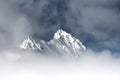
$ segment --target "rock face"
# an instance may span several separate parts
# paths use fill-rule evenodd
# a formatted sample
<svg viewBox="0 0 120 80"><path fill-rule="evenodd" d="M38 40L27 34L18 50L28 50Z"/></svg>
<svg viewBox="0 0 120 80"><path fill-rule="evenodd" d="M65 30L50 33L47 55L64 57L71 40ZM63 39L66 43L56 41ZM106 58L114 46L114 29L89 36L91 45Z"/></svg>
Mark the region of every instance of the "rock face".
<svg viewBox="0 0 120 80"><path fill-rule="evenodd" d="M36 51L40 51L40 53L45 54L52 54L64 56L69 56L67 55L72 56L76 56L76 57L81 55L84 50L85 52L86 48L82 43L83 42L81 42L70 34L60 29L54 34L54 35L53 39L48 42L43 41L45 40L39 40L41 41L37 42L33 39L29 37L23 41L24 42L20 45L20 49L31 50Z"/></svg>

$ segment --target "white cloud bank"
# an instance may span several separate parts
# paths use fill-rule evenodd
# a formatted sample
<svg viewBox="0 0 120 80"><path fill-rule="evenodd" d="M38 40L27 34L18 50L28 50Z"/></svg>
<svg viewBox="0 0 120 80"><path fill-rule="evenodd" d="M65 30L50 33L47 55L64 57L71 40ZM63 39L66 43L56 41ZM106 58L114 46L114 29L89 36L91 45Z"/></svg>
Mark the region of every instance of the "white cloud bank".
<svg viewBox="0 0 120 80"><path fill-rule="evenodd" d="M12 51L4 52L1 54L0 55L0 80L120 80L120 75L119 77L120 71L120 59L118 58L113 57L109 51L104 51L100 53L93 52L93 51L88 50L78 59L68 59L55 57L46 57L36 53L28 52L27 53L25 52Z"/></svg>

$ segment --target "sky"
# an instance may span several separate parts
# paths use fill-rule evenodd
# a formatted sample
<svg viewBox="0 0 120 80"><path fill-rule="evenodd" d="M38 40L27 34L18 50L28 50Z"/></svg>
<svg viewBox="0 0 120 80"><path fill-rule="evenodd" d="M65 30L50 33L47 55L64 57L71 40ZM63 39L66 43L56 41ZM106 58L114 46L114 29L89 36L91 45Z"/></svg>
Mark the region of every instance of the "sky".
<svg viewBox="0 0 120 80"><path fill-rule="evenodd" d="M120 25L120 1L118 0L0 0L0 38L1 44L5 45L6 44L15 45L22 41L25 37L30 35L36 39L42 39L48 41L53 38L53 34L59 29L62 29L70 33L81 41L82 41L85 46L92 49L97 51L101 51L107 49L114 52L119 53L120 51L120 39L119 35L120 31L119 27ZM4 47L4 48L8 48L11 46L6 46L8 47ZM9 37L9 40L5 39Z"/></svg>

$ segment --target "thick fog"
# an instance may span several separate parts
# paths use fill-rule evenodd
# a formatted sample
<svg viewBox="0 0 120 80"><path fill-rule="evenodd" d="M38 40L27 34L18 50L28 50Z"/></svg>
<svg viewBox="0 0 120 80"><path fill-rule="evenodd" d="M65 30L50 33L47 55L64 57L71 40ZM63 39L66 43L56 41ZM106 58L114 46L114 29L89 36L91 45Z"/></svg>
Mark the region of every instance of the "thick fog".
<svg viewBox="0 0 120 80"><path fill-rule="evenodd" d="M90 50L86 50L81 57L76 59L75 58L67 57L68 58L64 57L57 56L55 57L42 55L37 53L29 52L7 51L0 54L0 80L119 80L120 78L119 73L120 75L120 58L113 57L109 51L104 51L100 53L94 52Z"/></svg>

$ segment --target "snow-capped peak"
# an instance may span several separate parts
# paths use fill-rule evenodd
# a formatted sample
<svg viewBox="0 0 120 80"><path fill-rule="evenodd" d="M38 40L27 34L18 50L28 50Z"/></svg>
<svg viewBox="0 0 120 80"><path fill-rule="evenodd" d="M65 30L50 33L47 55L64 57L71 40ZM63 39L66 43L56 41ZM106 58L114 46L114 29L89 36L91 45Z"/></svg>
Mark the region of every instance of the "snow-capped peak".
<svg viewBox="0 0 120 80"><path fill-rule="evenodd" d="M63 40L68 44L70 44L71 42L71 44L76 42L81 44L81 42L77 39L71 35L71 34L66 32L61 29L59 29L54 35L53 40Z"/></svg>
<svg viewBox="0 0 120 80"><path fill-rule="evenodd" d="M35 40L34 40L28 36L27 39L24 40L20 46L21 49L36 49L36 44Z"/></svg>
<svg viewBox="0 0 120 80"><path fill-rule="evenodd" d="M60 37L64 37L69 35L69 34L61 29L59 29L54 35L54 39L59 39Z"/></svg>
<svg viewBox="0 0 120 80"><path fill-rule="evenodd" d="M65 43L66 44L69 46L73 46L72 47L74 46L74 49L76 47L77 48L81 48L85 50L87 48L81 43L83 42L81 42L70 34L66 32L61 29L59 29L54 35L53 41L54 40L59 40L59 41L63 40Z"/></svg>
<svg viewBox="0 0 120 80"><path fill-rule="evenodd" d="M82 51L86 50L86 47L81 43L83 42L81 42L70 34L60 29L55 33L53 39L49 42L56 45L56 47L60 47L62 50L62 48L66 50L68 51L66 52L71 52L75 54L77 54L81 52Z"/></svg>
<svg viewBox="0 0 120 80"><path fill-rule="evenodd" d="M53 39L48 42L46 42L43 40L41 40L37 42L33 39L30 37L29 37L23 41L21 45L20 46L21 49L29 50L33 50L36 51L34 50L40 51L41 54L41 52L44 53L51 53L59 55L64 55L62 56L67 55L74 56L78 56L82 54L82 52L86 50L86 47L81 43L83 42L81 42L70 34L60 29L54 34L54 35Z"/></svg>

